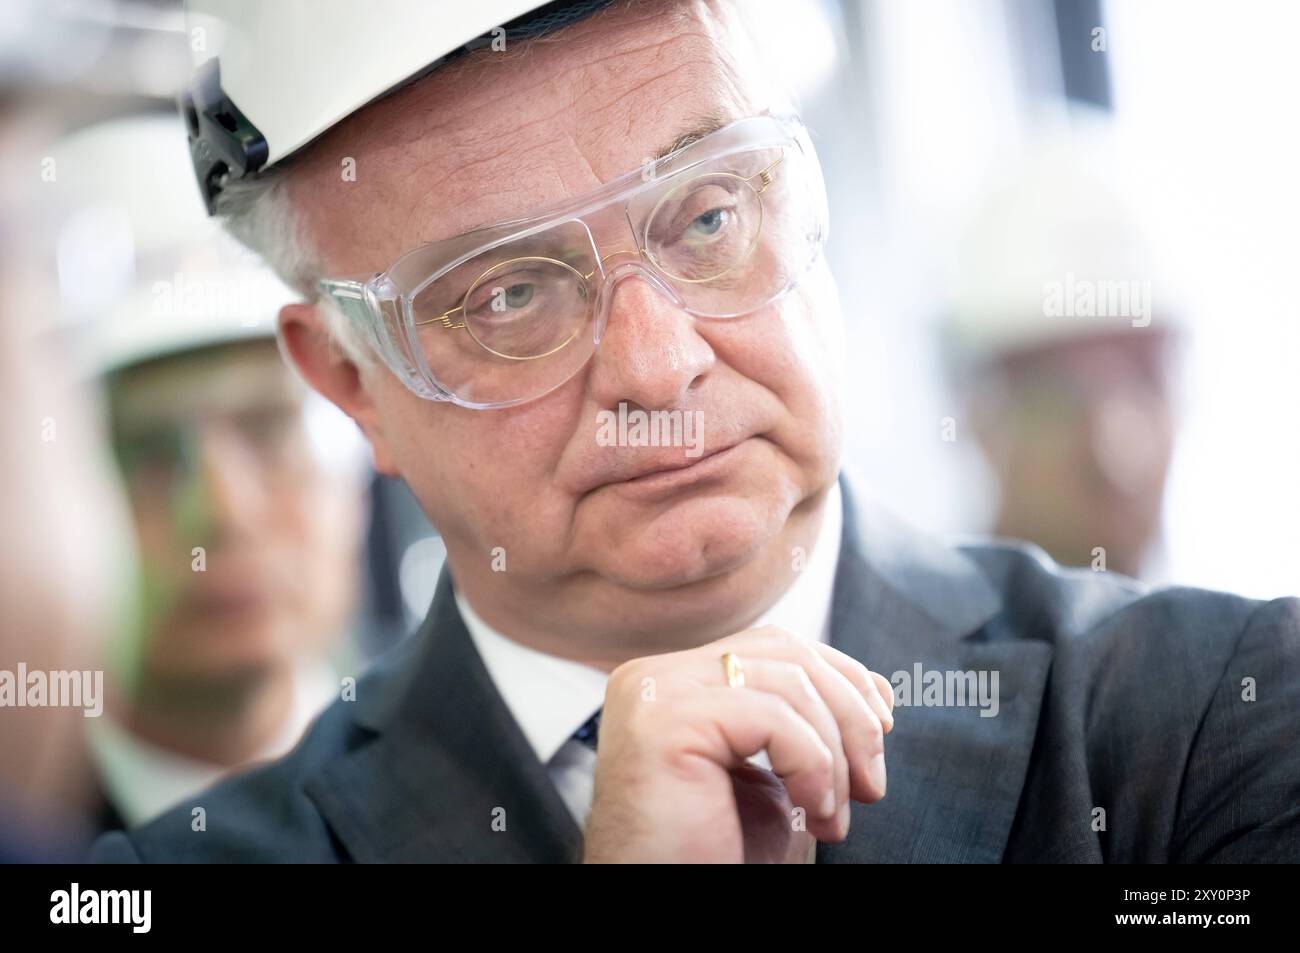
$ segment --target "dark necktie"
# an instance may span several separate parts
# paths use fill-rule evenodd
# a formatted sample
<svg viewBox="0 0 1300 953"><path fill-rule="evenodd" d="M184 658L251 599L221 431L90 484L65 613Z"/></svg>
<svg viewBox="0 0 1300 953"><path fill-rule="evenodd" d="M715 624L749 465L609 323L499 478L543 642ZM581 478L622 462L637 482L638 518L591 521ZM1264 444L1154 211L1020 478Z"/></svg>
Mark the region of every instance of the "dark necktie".
<svg viewBox="0 0 1300 953"><path fill-rule="evenodd" d="M572 738L587 746L594 752L597 748L600 721L602 709L598 709L586 723L574 732Z"/></svg>

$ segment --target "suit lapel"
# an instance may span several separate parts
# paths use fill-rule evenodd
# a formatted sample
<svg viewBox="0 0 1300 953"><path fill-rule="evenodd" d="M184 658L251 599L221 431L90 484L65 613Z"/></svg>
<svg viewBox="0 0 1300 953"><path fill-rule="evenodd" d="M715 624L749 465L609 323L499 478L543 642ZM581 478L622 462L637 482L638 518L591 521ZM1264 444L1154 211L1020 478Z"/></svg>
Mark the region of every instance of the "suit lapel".
<svg viewBox="0 0 1300 953"><path fill-rule="evenodd" d="M355 722L378 737L328 765L308 783L307 791L351 856L358 861L564 862L581 857L581 834L546 773L494 687L455 606L449 574L444 570L425 626L373 678L360 682Z"/></svg>
<svg viewBox="0 0 1300 953"><path fill-rule="evenodd" d="M962 554L905 528L875 505L857 506L844 480L845 524L832 613L832 644L895 682L894 673L940 672L998 673L998 710L994 717L982 717L979 706L900 704L895 708L895 728L886 738L888 785L885 799L873 805L853 804L850 835L842 844L818 846L817 862L996 862L1001 859L1023 786L1052 653L1047 643L994 638L1001 601L978 568Z"/></svg>

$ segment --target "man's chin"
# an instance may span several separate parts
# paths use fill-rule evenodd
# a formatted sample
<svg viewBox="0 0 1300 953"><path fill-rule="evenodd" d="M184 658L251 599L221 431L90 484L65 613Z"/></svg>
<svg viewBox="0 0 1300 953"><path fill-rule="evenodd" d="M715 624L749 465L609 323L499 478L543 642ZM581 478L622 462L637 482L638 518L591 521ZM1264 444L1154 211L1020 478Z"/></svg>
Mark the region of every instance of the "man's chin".
<svg viewBox="0 0 1300 953"><path fill-rule="evenodd" d="M777 506L731 495L703 495L677 501L672 507L649 514L634 513L603 541L602 575L627 589L652 593L687 588L704 588L742 572L779 532L785 516Z"/></svg>

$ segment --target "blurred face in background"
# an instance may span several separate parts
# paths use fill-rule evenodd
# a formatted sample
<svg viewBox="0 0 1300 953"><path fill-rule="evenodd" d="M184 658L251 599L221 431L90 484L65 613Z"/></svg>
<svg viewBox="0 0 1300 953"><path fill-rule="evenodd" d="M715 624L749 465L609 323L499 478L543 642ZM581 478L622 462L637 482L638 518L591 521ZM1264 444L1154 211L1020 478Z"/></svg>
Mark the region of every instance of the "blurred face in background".
<svg viewBox="0 0 1300 953"><path fill-rule="evenodd" d="M304 388L287 372L272 341L260 341L211 348L157 360L118 372L110 383L113 437L138 535L144 585L143 622L127 670L137 672L148 686L191 689L257 680L295 665L306 655L322 653L340 632L352 607L357 583L362 511L359 485L325 469L304 425Z"/></svg>
<svg viewBox="0 0 1300 953"><path fill-rule="evenodd" d="M1104 549L1107 569L1133 576L1140 576L1143 560L1159 536L1165 486L1173 451L1175 422L1170 375L1170 336L1150 329L1142 334L1121 333L1078 338L1002 356L975 397L975 414L981 442L997 474L1002 494L996 534L1030 540L1044 547L1061 564L1092 566L1097 546Z"/></svg>

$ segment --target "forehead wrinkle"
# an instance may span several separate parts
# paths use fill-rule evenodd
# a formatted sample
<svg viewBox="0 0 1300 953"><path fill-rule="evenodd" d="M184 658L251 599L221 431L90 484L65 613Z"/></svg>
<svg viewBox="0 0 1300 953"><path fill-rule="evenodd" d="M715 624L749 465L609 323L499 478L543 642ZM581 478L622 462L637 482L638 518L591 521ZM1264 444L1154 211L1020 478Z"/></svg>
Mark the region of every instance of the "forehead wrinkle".
<svg viewBox="0 0 1300 953"><path fill-rule="evenodd" d="M743 114L732 101L724 100L702 109L688 101L681 110L689 117L669 130L674 139L653 149L643 148L611 162L606 155L604 165L615 170L602 176L576 136L568 131L523 148L513 143L435 178L447 188L465 180L468 194L458 201L446 202L447 190L442 189L412 207L406 222L416 224L421 241L441 240L483 226L527 216L539 208L591 191L617 176L633 170L652 154L656 157L688 144ZM636 141L634 110L621 108L628 98L684 71L679 68L655 73L589 113L594 116L615 111L624 116L622 142ZM548 131L568 124L557 121L573 112L565 105L524 125L512 138L537 125ZM525 181L535 173L535 181L523 187L490 186L493 199L483 210L472 213L486 192L477 182ZM675 113L671 106L679 100L695 98L697 88L690 85L662 98L656 113ZM410 178L424 173L438 158L432 157L410 173ZM520 169L520 162L532 154L539 154L537 164ZM570 144L563 157L555 145L562 140ZM430 202L439 202L438 209L424 214ZM429 219L450 219L430 228ZM558 182L559 188L551 188L549 182Z"/></svg>
<svg viewBox="0 0 1300 953"><path fill-rule="evenodd" d="M619 36L620 44L607 37L597 45L595 37L586 37L587 44L605 52L595 58L569 55L528 86L569 91L570 95L556 109L529 122L528 126L569 129L569 138L577 143L573 129L599 128L602 116L615 110L624 135L610 138L622 143L635 140L633 132L637 115L664 114L663 105L711 87L720 93L735 90L735 83L722 74L734 66L724 50L718 49L716 32L697 26L662 39ZM651 143L643 142L637 151L603 163L605 175L601 175L589 160L593 186L630 170L644 160ZM705 130L693 127L675 129L677 133L708 131L717 123L711 122L718 109L695 107L693 117ZM508 81L497 95L488 94L488 105L515 99L517 92ZM657 108L621 109L629 98L642 94ZM583 103L587 96L609 89L617 90L617 94L594 105ZM689 56L672 58L670 54L681 43L695 43ZM628 88L623 85L629 77L641 74L653 69ZM485 110L476 102L471 112L482 114ZM576 44L568 43L565 52L572 55ZM587 154L581 146L574 151L585 159ZM680 10L671 20L682 18Z"/></svg>
<svg viewBox="0 0 1300 953"><path fill-rule="evenodd" d="M599 180L575 138L571 134L563 133L524 149L507 148L464 165L439 181L452 189L440 189L413 208L408 220L416 223L421 241L432 241L450 237L487 225L528 216L535 210L593 189L599 185ZM461 198L448 201L448 193L462 182ZM437 203L435 208L427 208L431 202Z"/></svg>

